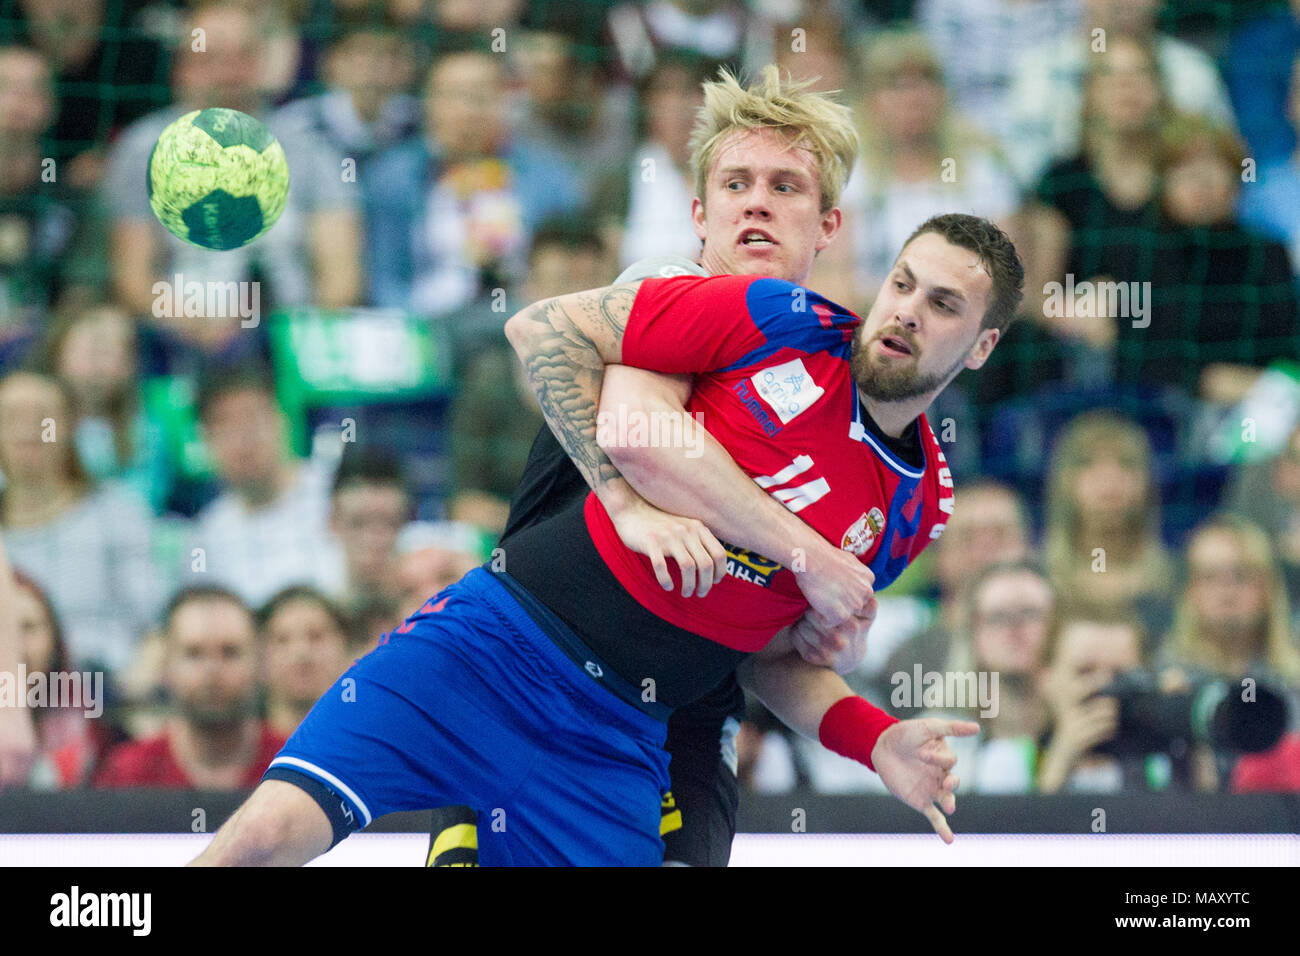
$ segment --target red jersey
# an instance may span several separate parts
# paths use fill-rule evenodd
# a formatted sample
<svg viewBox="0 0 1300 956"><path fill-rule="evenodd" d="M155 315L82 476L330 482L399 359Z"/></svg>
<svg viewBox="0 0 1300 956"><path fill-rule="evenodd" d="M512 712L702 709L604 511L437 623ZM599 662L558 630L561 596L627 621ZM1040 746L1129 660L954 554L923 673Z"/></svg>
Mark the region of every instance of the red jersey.
<svg viewBox="0 0 1300 956"><path fill-rule="evenodd" d="M743 471L830 542L857 555L875 573L875 590L886 588L943 529L953 508L952 478L939 444L923 414L915 424L925 460L920 468L904 463L869 432L849 362L852 339L860 318L805 288L782 280L753 276L682 277L644 280L634 301L623 341L623 363L665 373L697 373L687 410L722 444ZM648 558L623 546L600 500L590 493L585 508L588 530L601 556L626 590L651 613L675 625L743 652L760 651L778 631L796 621L808 608L792 571L776 560L728 546L727 574L703 599L661 589Z"/></svg>
<svg viewBox="0 0 1300 956"><path fill-rule="evenodd" d="M152 738L120 744L109 753L104 764L94 776L94 786L103 788L126 787L140 787L194 789L196 785L178 762L172 749L170 736L166 733ZM256 757L247 767L240 785L245 788L255 788L271 761L284 745L287 739L270 729L269 725L262 722Z"/></svg>
<svg viewBox="0 0 1300 956"><path fill-rule="evenodd" d="M1232 771L1230 788L1233 793L1256 792L1300 792L1300 733L1291 733L1284 736L1274 748L1267 752L1241 755Z"/></svg>

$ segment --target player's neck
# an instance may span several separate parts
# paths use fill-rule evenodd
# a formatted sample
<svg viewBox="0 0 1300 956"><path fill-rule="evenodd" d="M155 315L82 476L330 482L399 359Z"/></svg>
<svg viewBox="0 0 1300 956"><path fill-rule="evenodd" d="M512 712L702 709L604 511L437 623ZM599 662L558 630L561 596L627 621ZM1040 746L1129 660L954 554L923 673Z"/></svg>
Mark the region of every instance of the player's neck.
<svg viewBox="0 0 1300 956"><path fill-rule="evenodd" d="M908 427L925 409L933 399L932 395L921 396L917 398L891 402L887 402L871 398L863 394L859 388L859 395L867 412L880 430L886 435L892 438L901 438Z"/></svg>

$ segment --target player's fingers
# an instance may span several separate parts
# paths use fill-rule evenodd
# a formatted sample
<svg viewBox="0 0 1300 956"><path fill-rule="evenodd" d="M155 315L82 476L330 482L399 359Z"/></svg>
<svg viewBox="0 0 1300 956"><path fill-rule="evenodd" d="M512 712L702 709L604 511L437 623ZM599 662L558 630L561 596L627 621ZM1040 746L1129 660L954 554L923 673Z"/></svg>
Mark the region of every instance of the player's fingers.
<svg viewBox="0 0 1300 956"><path fill-rule="evenodd" d="M929 822L934 830L946 844L950 844L955 840L952 832L943 813L933 805L929 805L922 812Z"/></svg>
<svg viewBox="0 0 1300 956"><path fill-rule="evenodd" d="M954 720L950 721L934 718L929 719L932 733L938 736L970 736L979 733L979 726L976 722Z"/></svg>
<svg viewBox="0 0 1300 956"><path fill-rule="evenodd" d="M919 750L918 755L923 762L945 771L949 770L958 763L956 757L948 748L941 750Z"/></svg>
<svg viewBox="0 0 1300 956"><path fill-rule="evenodd" d="M807 662L816 666L829 666L829 661L820 643L820 633L808 627L802 619L796 623L791 632L791 639L801 657Z"/></svg>
<svg viewBox="0 0 1300 956"><path fill-rule="evenodd" d="M702 539L697 534L688 538L686 546L695 564L697 577L696 596L705 597L713 585L715 564L712 556L709 552ZM706 528L703 533L708 533Z"/></svg>
<svg viewBox="0 0 1300 956"><path fill-rule="evenodd" d="M878 600L873 595L869 600L863 610L856 615L860 620L867 621L874 621L878 613Z"/></svg>
<svg viewBox="0 0 1300 956"><path fill-rule="evenodd" d="M715 536L705 528L705 543L708 551L714 562L714 581L719 582L724 578L727 572L727 554L725 549Z"/></svg>
<svg viewBox="0 0 1300 956"><path fill-rule="evenodd" d="M937 802L944 813L949 814L954 813L956 808L955 791L958 784L958 778L950 773L941 784L941 791Z"/></svg>
<svg viewBox="0 0 1300 956"><path fill-rule="evenodd" d="M666 561L663 551L652 544L647 554L650 559L657 581L664 590L671 591L674 585L668 570Z"/></svg>
<svg viewBox="0 0 1300 956"><path fill-rule="evenodd" d="M690 597L694 592L696 581L696 569L694 560L685 546L680 541L675 543L671 550L671 555L678 564L682 579L682 586L681 593L683 597Z"/></svg>

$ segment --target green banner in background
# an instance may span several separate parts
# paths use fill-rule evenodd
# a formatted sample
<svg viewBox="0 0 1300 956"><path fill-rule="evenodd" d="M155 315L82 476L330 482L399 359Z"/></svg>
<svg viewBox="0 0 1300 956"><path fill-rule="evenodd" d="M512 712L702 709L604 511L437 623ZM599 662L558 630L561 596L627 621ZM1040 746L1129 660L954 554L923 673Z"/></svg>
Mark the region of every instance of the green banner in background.
<svg viewBox="0 0 1300 956"><path fill-rule="evenodd" d="M313 407L411 401L448 394L453 386L451 344L446 330L424 318L397 310L357 309L339 311L298 308L274 312L268 319L277 390L283 408L291 423L293 447L301 454L308 454L307 411Z"/></svg>

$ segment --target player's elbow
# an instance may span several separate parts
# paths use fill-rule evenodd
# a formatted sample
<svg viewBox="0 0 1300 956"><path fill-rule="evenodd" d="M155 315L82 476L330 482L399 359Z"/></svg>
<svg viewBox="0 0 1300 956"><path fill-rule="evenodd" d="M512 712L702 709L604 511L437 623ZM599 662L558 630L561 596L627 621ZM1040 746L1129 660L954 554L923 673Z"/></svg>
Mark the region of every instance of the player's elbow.
<svg viewBox="0 0 1300 956"><path fill-rule="evenodd" d="M626 428L621 427L618 412L607 410L603 402L597 420L596 442L598 446L621 473L630 480L643 473L648 464L645 448L630 441L630 436Z"/></svg>
<svg viewBox="0 0 1300 956"><path fill-rule="evenodd" d="M615 365L606 367L597 421L596 443L624 476L635 484L637 479L653 477L662 452L662 442L654 440L649 424L655 422L661 411L659 403L625 384L619 373L624 369L620 366Z"/></svg>
<svg viewBox="0 0 1300 956"><path fill-rule="evenodd" d="M505 324L504 331L507 339L516 352L522 359L528 355L532 343L536 341L537 334L540 330L537 320L538 311L545 303L535 303L514 314Z"/></svg>

